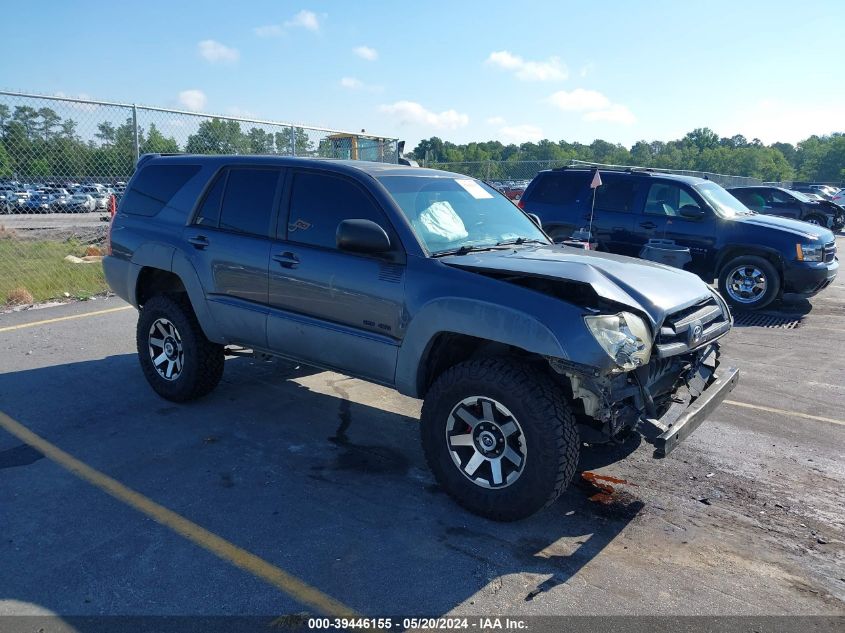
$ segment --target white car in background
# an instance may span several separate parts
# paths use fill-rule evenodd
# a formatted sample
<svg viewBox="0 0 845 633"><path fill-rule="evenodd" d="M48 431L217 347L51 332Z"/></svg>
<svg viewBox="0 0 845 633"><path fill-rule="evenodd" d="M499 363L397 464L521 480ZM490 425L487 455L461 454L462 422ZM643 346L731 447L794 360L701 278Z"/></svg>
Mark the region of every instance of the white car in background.
<svg viewBox="0 0 845 633"><path fill-rule="evenodd" d="M102 185L95 184L93 185L84 185L76 189L75 193L82 193L91 196L95 202L95 208L106 209L108 205L108 199L112 192Z"/></svg>
<svg viewBox="0 0 845 633"><path fill-rule="evenodd" d="M832 196L831 200L836 204L844 208L845 208L845 189L840 189Z"/></svg>
<svg viewBox="0 0 845 633"><path fill-rule="evenodd" d="M98 205L94 197L87 193L77 191L68 199L68 203L66 209L68 212L77 213L91 212L96 210Z"/></svg>

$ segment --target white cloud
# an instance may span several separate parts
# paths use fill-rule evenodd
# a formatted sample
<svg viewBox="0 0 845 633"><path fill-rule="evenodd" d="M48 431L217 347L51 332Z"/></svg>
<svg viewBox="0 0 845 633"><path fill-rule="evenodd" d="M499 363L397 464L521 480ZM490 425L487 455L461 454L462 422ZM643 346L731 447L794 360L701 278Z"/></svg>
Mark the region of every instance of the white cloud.
<svg viewBox="0 0 845 633"><path fill-rule="evenodd" d="M593 122L605 122L618 123L626 125L630 125L636 123L636 118L629 108L620 104L611 104L608 108L586 113L582 118L584 121Z"/></svg>
<svg viewBox="0 0 845 633"><path fill-rule="evenodd" d="M236 117L251 118L255 119L258 116L253 112L236 105L234 105L227 108L226 112L228 115Z"/></svg>
<svg viewBox="0 0 845 633"><path fill-rule="evenodd" d="M813 135L825 135L842 130L845 113L845 106L832 99L824 103L819 101L817 95L812 100L808 99L800 103L779 101L775 99L765 99L754 102L749 101L745 106L736 109L724 117L723 121L714 122L713 128L728 137L740 132L749 139L758 138L764 143L783 142L797 143Z"/></svg>
<svg viewBox="0 0 845 633"><path fill-rule="evenodd" d="M374 61L378 59L378 53L376 49L363 45L356 47L352 49L355 55L359 57L368 61Z"/></svg>
<svg viewBox="0 0 845 633"><path fill-rule="evenodd" d="M86 93L71 94L67 94L59 90L52 95L56 97L83 100L91 100L92 96ZM91 104L72 102L66 102L63 104L70 108L83 111L94 111L98 106Z"/></svg>
<svg viewBox="0 0 845 633"><path fill-rule="evenodd" d="M221 62L230 64L239 61L240 54L238 50L234 48L228 47L221 43L214 40L209 39L198 42L198 54L211 63Z"/></svg>
<svg viewBox="0 0 845 633"><path fill-rule="evenodd" d="M381 92L384 90L383 86L369 84L353 77L343 77L339 82L340 86L348 90L359 91L361 90L373 93Z"/></svg>
<svg viewBox="0 0 845 633"><path fill-rule="evenodd" d="M589 122L608 122L629 125L636 122L636 118L626 105L613 103L607 96L597 91L577 88L571 91L558 91L549 96L545 101L558 109L569 112L584 112L582 119Z"/></svg>
<svg viewBox="0 0 845 633"><path fill-rule="evenodd" d="M596 110L608 107L612 104L609 99L601 93L596 91L578 88L568 92L563 90L555 92L547 98L548 102L558 108L565 111L575 111Z"/></svg>
<svg viewBox="0 0 845 633"><path fill-rule="evenodd" d="M497 126L503 126L506 122L505 118L500 116L493 116L486 119L486 123L490 125Z"/></svg>
<svg viewBox="0 0 845 633"><path fill-rule="evenodd" d="M499 130L499 134L503 141L517 143L530 141L535 142L544 138L542 129L537 126L529 124L519 124L521 125L507 126L503 127Z"/></svg>
<svg viewBox="0 0 845 633"><path fill-rule="evenodd" d="M190 89L179 92L178 99L179 104L188 110L195 111L201 111L205 106L207 101L207 97L201 90L195 89Z"/></svg>
<svg viewBox="0 0 845 633"><path fill-rule="evenodd" d="M280 25L276 24L270 24L257 27L253 29L254 33L259 37L278 37L284 34L284 28Z"/></svg>
<svg viewBox="0 0 845 633"><path fill-rule="evenodd" d="M289 20L284 23L284 27L300 27L315 32L320 29L320 23L317 14L311 11L304 9L300 11Z"/></svg>
<svg viewBox="0 0 845 633"><path fill-rule="evenodd" d="M529 61L508 51L504 50L490 53L485 63L506 70L513 71L516 77L523 81L556 81L565 80L568 76L568 70L558 57L554 56L545 61Z"/></svg>
<svg viewBox="0 0 845 633"><path fill-rule="evenodd" d="M340 85L345 88L352 90L359 90L364 87L364 83L356 78L350 77L343 77L340 81Z"/></svg>
<svg viewBox="0 0 845 633"><path fill-rule="evenodd" d="M286 31L293 28L302 28L317 33L320 29L320 20L327 15L318 16L315 12L303 9L282 24L268 24L253 28L254 33L259 37L267 38L270 37L279 37L285 34Z"/></svg>
<svg viewBox="0 0 845 633"><path fill-rule="evenodd" d="M424 125L438 129L455 129L469 125L469 116L452 109L437 113L429 110L420 104L412 101L399 101L392 104L386 104L379 106L379 111L393 116L402 124L415 124Z"/></svg>

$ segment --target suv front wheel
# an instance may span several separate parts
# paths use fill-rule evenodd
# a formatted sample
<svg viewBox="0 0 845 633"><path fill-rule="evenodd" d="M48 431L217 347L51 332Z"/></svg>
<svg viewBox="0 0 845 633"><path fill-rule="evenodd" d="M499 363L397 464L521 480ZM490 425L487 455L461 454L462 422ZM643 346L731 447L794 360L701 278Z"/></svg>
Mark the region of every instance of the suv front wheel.
<svg viewBox="0 0 845 633"><path fill-rule="evenodd" d="M439 484L454 500L473 513L498 521L511 521L524 518L551 504L570 483L578 463L580 446L576 424L566 399L547 374L521 361L497 358L464 362L445 371L433 384L424 401L421 419L422 444L427 461Z"/></svg>
<svg viewBox="0 0 845 633"><path fill-rule="evenodd" d="M757 310L768 306L778 296L781 284L779 275L775 267L767 260L759 256L745 255L733 259L722 266L719 276L719 287L722 294L734 307L749 310Z"/></svg>
<svg viewBox="0 0 845 633"><path fill-rule="evenodd" d="M208 394L216 387L222 377L224 362L224 346L213 343L206 338L186 297L176 298L166 295L157 295L148 300L140 311L136 333L136 340L139 359L144 374L153 389L163 398L176 402L189 401Z"/></svg>

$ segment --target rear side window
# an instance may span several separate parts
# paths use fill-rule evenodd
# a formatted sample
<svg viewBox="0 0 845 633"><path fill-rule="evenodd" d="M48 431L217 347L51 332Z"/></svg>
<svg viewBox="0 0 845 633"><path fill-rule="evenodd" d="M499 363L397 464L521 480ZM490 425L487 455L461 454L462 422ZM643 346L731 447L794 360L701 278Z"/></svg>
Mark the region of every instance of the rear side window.
<svg viewBox="0 0 845 633"><path fill-rule="evenodd" d="M336 249L336 233L339 223L346 219L366 219L377 223L390 234L390 229L382 213L360 187L344 179L320 173L300 172L295 175L291 197L288 230L288 240L304 244Z"/></svg>
<svg viewBox="0 0 845 633"><path fill-rule="evenodd" d="M161 164L144 167L134 179L131 186L127 191L121 203L121 212L138 215L153 216L160 212L170 201L173 197L201 168L197 165L168 165Z"/></svg>
<svg viewBox="0 0 845 633"><path fill-rule="evenodd" d="M595 195L595 208L607 211L628 212L632 211L636 183L631 179L626 179L608 178L601 186L597 187Z"/></svg>
<svg viewBox="0 0 845 633"><path fill-rule="evenodd" d="M206 195L195 219L195 224L205 226L210 226L217 227L219 220L221 204L228 171L225 170L217 176L214 183Z"/></svg>
<svg viewBox="0 0 845 633"><path fill-rule="evenodd" d="M589 180L589 174L581 173L567 173L550 173L542 175L531 191L530 198L531 202L547 204L568 204L574 202L579 194L586 186Z"/></svg>
<svg viewBox="0 0 845 633"><path fill-rule="evenodd" d="M280 177L280 170L255 168L231 168L228 175L220 215L219 228L244 233L263 236L268 234Z"/></svg>

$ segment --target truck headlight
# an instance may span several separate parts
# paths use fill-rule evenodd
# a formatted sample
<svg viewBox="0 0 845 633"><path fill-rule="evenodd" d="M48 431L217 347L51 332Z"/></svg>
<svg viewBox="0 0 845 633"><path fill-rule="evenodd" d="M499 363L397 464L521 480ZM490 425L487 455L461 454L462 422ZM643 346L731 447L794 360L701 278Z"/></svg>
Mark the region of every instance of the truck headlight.
<svg viewBox="0 0 845 633"><path fill-rule="evenodd" d="M824 250L823 245L809 244L800 244L796 244L796 252L798 261L813 262L819 262L823 261L824 255Z"/></svg>
<svg viewBox="0 0 845 633"><path fill-rule="evenodd" d="M589 316L584 317L586 325L598 343L623 371L630 371L649 362L652 344L652 340L649 329L641 318L629 312L621 312L615 315Z"/></svg>

